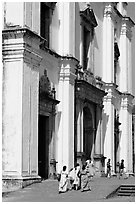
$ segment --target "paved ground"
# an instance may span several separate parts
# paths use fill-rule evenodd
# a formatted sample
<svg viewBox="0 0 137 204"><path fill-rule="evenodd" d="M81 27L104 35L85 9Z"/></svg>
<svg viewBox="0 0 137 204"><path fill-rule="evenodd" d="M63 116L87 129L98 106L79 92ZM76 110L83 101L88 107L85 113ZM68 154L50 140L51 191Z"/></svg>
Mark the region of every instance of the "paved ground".
<svg viewBox="0 0 137 204"><path fill-rule="evenodd" d="M135 202L135 197L131 196L129 197L123 196L125 197L115 197L107 199L106 200L106 196L109 194L122 184L134 184L135 182L135 178L133 177L126 179L111 178L111 179L100 177L102 178L93 178L92 183L92 191L82 192L78 191L74 191L74 190L66 192L67 193L58 194L58 181L56 180L47 180L43 181L40 183L33 184L23 189L21 189L15 192L11 192L7 194L4 195L2 199L3 202Z"/></svg>

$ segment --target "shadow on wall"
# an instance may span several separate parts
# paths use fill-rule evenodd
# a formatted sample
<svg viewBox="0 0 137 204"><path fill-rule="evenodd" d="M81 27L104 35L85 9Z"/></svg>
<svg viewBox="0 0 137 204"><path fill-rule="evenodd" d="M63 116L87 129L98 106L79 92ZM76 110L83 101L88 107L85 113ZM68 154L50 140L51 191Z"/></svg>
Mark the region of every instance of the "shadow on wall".
<svg viewBox="0 0 137 204"><path fill-rule="evenodd" d="M104 146L105 138L107 127L108 122L109 118L109 117L105 112L104 114L104 109L102 112L102 136L103 150L103 154L104 152Z"/></svg>
<svg viewBox="0 0 137 204"><path fill-rule="evenodd" d="M119 142L118 146L119 150L120 153L121 150L121 146L119 144L120 144L122 133L122 131L119 131ZM124 144L123 143L123 145L124 145Z"/></svg>

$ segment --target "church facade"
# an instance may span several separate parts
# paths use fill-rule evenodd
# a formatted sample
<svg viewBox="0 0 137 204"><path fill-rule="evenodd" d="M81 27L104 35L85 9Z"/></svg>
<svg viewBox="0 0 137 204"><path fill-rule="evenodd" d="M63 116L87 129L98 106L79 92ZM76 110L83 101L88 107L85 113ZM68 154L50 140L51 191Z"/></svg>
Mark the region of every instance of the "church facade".
<svg viewBox="0 0 137 204"><path fill-rule="evenodd" d="M3 185L5 188L9 185L18 188L39 180L56 177L56 173L60 171L63 165L67 166L68 170L73 167L77 162L81 165L89 158L93 159L96 169L96 174L103 176L106 171L106 165L107 159L111 159L112 170L112 174L116 174L116 163L124 158L126 173L132 173L134 164L133 159L133 151L132 110L134 106L133 102L134 98L132 83L132 51L131 53L132 29L134 26L134 22L127 14L128 3L124 2L117 3L111 2L90 2L86 3L80 2L4 2L3 7L2 55L3 65L2 114L2 173Z"/></svg>

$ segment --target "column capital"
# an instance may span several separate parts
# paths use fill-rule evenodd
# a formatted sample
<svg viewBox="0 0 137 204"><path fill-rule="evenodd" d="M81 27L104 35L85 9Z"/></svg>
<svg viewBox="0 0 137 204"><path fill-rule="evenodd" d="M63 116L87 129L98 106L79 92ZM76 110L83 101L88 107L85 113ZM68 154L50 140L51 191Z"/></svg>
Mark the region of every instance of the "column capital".
<svg viewBox="0 0 137 204"><path fill-rule="evenodd" d="M121 108L126 109L128 109L129 112L132 113L132 110L134 106L133 102L134 96L128 93L122 93L121 98Z"/></svg>
<svg viewBox="0 0 137 204"><path fill-rule="evenodd" d="M120 14L116 8L115 9L116 3L114 2L106 2L105 5L104 13L104 17L111 17L114 22L118 20L120 20L121 15Z"/></svg>
<svg viewBox="0 0 137 204"><path fill-rule="evenodd" d="M62 81L66 80L64 81L68 81L72 84L76 83L75 82L76 76L75 71L76 73L76 68L79 62L76 58L68 56L65 56L61 57L59 65L61 67L60 74L60 80Z"/></svg>
<svg viewBox="0 0 137 204"><path fill-rule="evenodd" d="M132 36L132 32L131 28L134 27L135 24L130 17L122 17L122 21L121 24L122 22L121 29L121 35L126 35L131 41Z"/></svg>
<svg viewBox="0 0 137 204"><path fill-rule="evenodd" d="M105 83L104 87L106 92L107 92L107 94L104 98L104 102L110 102L114 104L115 104L115 100L117 99L120 94L121 93L117 91L117 87L116 84L112 83Z"/></svg>

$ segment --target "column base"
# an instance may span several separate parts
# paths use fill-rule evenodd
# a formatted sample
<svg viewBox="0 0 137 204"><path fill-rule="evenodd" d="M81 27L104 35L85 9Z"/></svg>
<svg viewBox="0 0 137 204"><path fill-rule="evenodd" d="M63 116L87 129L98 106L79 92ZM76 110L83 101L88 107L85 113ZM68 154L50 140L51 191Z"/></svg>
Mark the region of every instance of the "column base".
<svg viewBox="0 0 137 204"><path fill-rule="evenodd" d="M95 175L96 173L96 176L101 176L101 177L105 176L105 161L106 157L105 157L101 154L94 154L94 158L93 156L95 164L96 171Z"/></svg>
<svg viewBox="0 0 137 204"><path fill-rule="evenodd" d="M3 193L6 192L18 190L18 189L23 188L27 186L33 184L31 183L36 183L41 182L41 177L39 176L24 176L26 177L20 176L21 177L13 176L3 176L2 181L2 191Z"/></svg>

